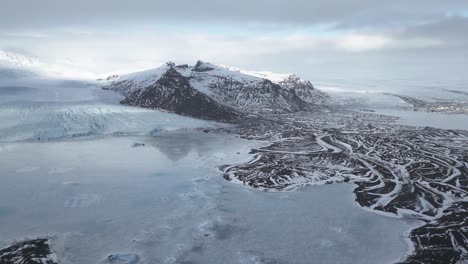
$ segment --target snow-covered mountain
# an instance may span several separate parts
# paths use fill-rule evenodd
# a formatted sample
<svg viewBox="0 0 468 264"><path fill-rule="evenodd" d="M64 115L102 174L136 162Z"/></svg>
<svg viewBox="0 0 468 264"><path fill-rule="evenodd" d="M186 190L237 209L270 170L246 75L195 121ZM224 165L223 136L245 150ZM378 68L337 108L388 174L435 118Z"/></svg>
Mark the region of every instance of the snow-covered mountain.
<svg viewBox="0 0 468 264"><path fill-rule="evenodd" d="M0 50L0 79L15 79L27 77L32 77L37 75L36 71L40 68L42 64L36 59L19 54L11 52Z"/></svg>
<svg viewBox="0 0 468 264"><path fill-rule="evenodd" d="M5 50L0 50L0 66L11 68L18 68L22 69L27 68L36 68L41 66L43 64L37 59L32 57L28 57L24 55L16 53L4 51Z"/></svg>
<svg viewBox="0 0 468 264"><path fill-rule="evenodd" d="M123 104L148 108L163 109L179 114L187 115L205 119L225 121L234 121L242 117L242 113L228 106L218 103L217 101L193 88L190 84L189 79L184 76L173 67L169 67L154 83L142 89L131 89L125 92L126 96L122 102Z"/></svg>
<svg viewBox="0 0 468 264"><path fill-rule="evenodd" d="M199 61L193 66L185 65L179 65L169 62L158 68L120 76L116 75L109 76L103 83L103 88L116 91L126 97L121 103L144 107L158 108L198 117L217 119L222 115L210 113L206 110L216 111L221 110L230 112L233 117L237 117L239 113L279 113L303 111L308 109L313 105L326 103L329 98L326 94L314 88L310 81L305 81L294 75L284 75L284 78L272 78L272 80L258 74L250 74L231 67L221 66ZM203 113L186 108L189 105L193 105L203 104L205 108Z"/></svg>
<svg viewBox="0 0 468 264"><path fill-rule="evenodd" d="M281 86L281 87L295 91L296 95L303 100L309 103L316 104L325 104L330 102L330 96L324 92L319 90L315 88L311 82L306 80L301 79L298 75L293 74L288 76L277 83Z"/></svg>
<svg viewBox="0 0 468 264"><path fill-rule="evenodd" d="M316 89L310 81L302 79L296 74L281 74L265 71L249 71L241 69L226 65L223 65L223 67L231 71L239 72L248 75L254 76L260 78L269 80L287 89L291 89L295 90L297 96L303 100L310 103L315 104L324 104L329 102L330 96L324 92Z"/></svg>

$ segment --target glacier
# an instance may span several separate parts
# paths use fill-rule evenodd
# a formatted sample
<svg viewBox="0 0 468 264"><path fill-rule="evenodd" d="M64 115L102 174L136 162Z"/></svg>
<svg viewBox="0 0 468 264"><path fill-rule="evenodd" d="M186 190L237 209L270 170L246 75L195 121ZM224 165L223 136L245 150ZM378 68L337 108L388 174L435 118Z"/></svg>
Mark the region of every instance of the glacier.
<svg viewBox="0 0 468 264"><path fill-rule="evenodd" d="M28 255L23 249L31 248L37 263L218 263L222 259L224 263L404 263L420 260L425 256L442 257L452 263L463 257L463 245L456 244L465 231L464 222L457 218L465 216L466 128L466 95L460 87L439 88L432 87L422 96L407 92L404 86L399 90L334 83L317 87L295 75L248 71L198 61L194 66L167 64L155 69L123 75L113 75L101 80L66 80L35 75L18 67L1 77L0 94L0 260ZM218 119L197 119L173 110L194 98L242 116L242 120L227 124ZM172 99L163 108L157 101L161 97ZM427 246L438 242L440 251L428 250ZM186 85L187 93L180 93L178 84ZM447 231L454 239L447 241ZM8 57L21 62L22 58Z"/></svg>

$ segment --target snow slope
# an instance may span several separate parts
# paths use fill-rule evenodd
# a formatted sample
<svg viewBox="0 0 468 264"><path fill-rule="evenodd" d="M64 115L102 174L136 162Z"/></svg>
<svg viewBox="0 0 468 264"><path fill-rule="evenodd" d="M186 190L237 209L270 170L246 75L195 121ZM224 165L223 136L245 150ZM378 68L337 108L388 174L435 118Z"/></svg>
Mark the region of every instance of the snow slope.
<svg viewBox="0 0 468 264"><path fill-rule="evenodd" d="M16 80L22 78L26 78L37 77L38 73L41 72L41 69L44 65L38 59L34 58L11 52L0 50L0 79L2 82L12 80Z"/></svg>
<svg viewBox="0 0 468 264"><path fill-rule="evenodd" d="M0 66L11 68L23 69L26 68L37 68L42 66L43 65L38 59L11 52L3 51L5 50L0 50Z"/></svg>

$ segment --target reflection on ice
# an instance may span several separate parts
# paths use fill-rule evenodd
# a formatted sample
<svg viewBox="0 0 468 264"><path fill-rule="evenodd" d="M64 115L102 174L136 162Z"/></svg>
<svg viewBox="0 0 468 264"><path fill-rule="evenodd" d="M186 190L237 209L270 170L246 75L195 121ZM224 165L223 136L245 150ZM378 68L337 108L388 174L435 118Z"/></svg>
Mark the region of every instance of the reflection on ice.
<svg viewBox="0 0 468 264"><path fill-rule="evenodd" d="M214 137L213 135L205 133L187 133L187 131L180 130L178 131L162 131L153 133L152 137L147 137L144 141L146 146L151 146L157 149L173 162L176 162L187 156L190 153L194 152L202 159L212 154L215 150L214 148L218 148L223 145L225 138L223 137ZM223 155L222 153L218 153L218 155ZM211 142L208 145L207 142Z"/></svg>

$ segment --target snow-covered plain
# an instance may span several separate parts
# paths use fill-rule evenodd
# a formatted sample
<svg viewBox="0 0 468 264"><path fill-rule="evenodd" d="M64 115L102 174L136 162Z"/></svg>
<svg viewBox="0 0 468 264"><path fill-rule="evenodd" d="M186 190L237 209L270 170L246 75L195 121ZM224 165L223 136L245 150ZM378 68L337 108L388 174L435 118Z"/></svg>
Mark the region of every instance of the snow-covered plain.
<svg viewBox="0 0 468 264"><path fill-rule="evenodd" d="M136 255L139 263L355 263L392 263L411 250L404 234L418 223L385 217L364 210L355 204L352 192L353 184L341 184L318 186L287 193L274 193L253 190L224 180L218 166L244 162L251 159L250 150L268 144L260 141L248 141L232 135L199 132L193 129L221 125L162 112L122 106L117 103L119 99L90 85L46 83L38 85L31 84L22 89L3 88L0 104L0 248L29 237L52 237L51 244L59 261L64 264L101 263L112 254L116 260L135 260Z"/></svg>

